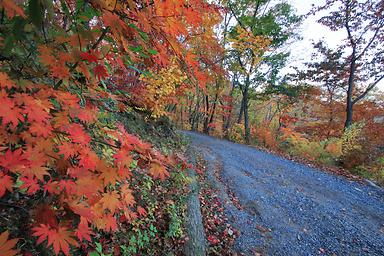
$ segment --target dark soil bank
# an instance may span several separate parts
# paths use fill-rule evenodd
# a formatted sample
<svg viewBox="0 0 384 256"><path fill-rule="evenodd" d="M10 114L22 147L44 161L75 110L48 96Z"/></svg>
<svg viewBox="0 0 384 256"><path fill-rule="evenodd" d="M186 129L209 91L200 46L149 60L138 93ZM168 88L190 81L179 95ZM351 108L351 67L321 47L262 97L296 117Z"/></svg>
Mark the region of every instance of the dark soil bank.
<svg viewBox="0 0 384 256"><path fill-rule="evenodd" d="M317 170L250 147L190 132L184 132L192 141L193 148L200 153L208 163L208 172L212 173L212 181L219 190L225 205L225 210L232 225L242 233L236 242L236 250L247 255L384 255L384 190L369 185L363 184Z"/></svg>

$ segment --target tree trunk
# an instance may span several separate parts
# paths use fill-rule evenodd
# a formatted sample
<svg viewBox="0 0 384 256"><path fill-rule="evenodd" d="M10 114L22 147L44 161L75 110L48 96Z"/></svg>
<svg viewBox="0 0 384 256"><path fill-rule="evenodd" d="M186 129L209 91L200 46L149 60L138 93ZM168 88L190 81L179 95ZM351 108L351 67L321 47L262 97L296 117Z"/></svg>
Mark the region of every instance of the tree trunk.
<svg viewBox="0 0 384 256"><path fill-rule="evenodd" d="M241 102L240 110L239 115L237 121L238 125L239 124L241 123L244 110L244 92L243 95Z"/></svg>
<svg viewBox="0 0 384 256"><path fill-rule="evenodd" d="M351 58L350 69L348 83L347 99L346 106L346 122L345 120L344 130L351 126L353 119L353 100L352 98L354 90L354 82L356 67L356 48L354 45Z"/></svg>
<svg viewBox="0 0 384 256"><path fill-rule="evenodd" d="M196 98L196 103L195 108L192 114L191 130L193 131L197 131L198 130L199 118L199 113L198 113L200 106L199 93L197 93Z"/></svg>
<svg viewBox="0 0 384 256"><path fill-rule="evenodd" d="M229 139L230 135L229 129L230 127L232 114L233 108L233 100L231 100L231 107L229 111L228 116L225 121L223 129L224 138ZM235 74L232 82L232 86L229 97L233 97L233 95L235 87L235 83L236 79Z"/></svg>
<svg viewBox="0 0 384 256"><path fill-rule="evenodd" d="M213 123L215 112L217 104L218 97L218 93L216 93L215 96L214 102L213 104L211 113L209 119L208 125L212 123ZM206 133L209 134L210 129L207 125L207 129Z"/></svg>
<svg viewBox="0 0 384 256"><path fill-rule="evenodd" d="M209 96L207 95L205 95L205 99L206 107L204 115L204 119L203 130L204 133L208 134L209 117Z"/></svg>
<svg viewBox="0 0 384 256"><path fill-rule="evenodd" d="M249 123L248 102L249 101L248 96L248 87L245 91L244 96L245 97L244 100L244 123L245 137L245 141L248 145L250 142L250 130Z"/></svg>
<svg viewBox="0 0 384 256"><path fill-rule="evenodd" d="M246 82L245 84L243 94L243 103L244 121L245 139L245 141L248 145L250 142L250 136L249 117L248 109L249 105L249 97L248 92L250 84L250 78L248 74L247 77Z"/></svg>

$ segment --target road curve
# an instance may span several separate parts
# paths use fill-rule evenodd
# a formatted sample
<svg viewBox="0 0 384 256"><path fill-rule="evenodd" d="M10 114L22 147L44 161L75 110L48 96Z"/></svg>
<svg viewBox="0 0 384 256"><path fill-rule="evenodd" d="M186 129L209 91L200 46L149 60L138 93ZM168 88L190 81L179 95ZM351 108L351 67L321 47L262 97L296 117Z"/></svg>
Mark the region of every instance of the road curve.
<svg viewBox="0 0 384 256"><path fill-rule="evenodd" d="M250 147L191 132L184 132L191 140L192 148L206 160L209 178L218 191L221 198L224 202L226 213L232 225L242 233L236 241L235 249L245 255L384 255L384 190L327 173L306 166ZM235 203L231 194L235 195L241 206ZM214 174L214 170L219 170L219 178Z"/></svg>

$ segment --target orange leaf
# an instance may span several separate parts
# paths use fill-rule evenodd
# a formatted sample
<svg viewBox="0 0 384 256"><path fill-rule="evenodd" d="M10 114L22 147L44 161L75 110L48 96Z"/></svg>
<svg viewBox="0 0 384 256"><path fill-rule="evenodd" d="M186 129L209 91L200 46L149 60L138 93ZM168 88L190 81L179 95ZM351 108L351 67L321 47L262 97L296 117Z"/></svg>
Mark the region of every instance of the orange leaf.
<svg viewBox="0 0 384 256"><path fill-rule="evenodd" d="M6 11L6 15L7 13L8 18L12 19L13 17L17 15L22 17L25 18L26 18L26 14L25 16L23 9L21 7L17 6L14 0L3 0L0 2L0 6L4 8Z"/></svg>
<svg viewBox="0 0 384 256"><path fill-rule="evenodd" d="M11 80L10 79L6 73L0 72L0 86L1 88L5 88L12 89L10 88L15 87L15 83Z"/></svg>
<svg viewBox="0 0 384 256"><path fill-rule="evenodd" d="M128 206L132 206L136 204L134 197L132 193L132 191L129 187L129 185L125 184L121 186L121 198L123 203Z"/></svg>
<svg viewBox="0 0 384 256"><path fill-rule="evenodd" d="M112 212L110 213L115 213L116 209L120 208L120 199L118 193L115 191L113 191L109 193L104 193L102 197L99 202L101 203L103 208L106 209L108 209Z"/></svg>
<svg viewBox="0 0 384 256"><path fill-rule="evenodd" d="M56 255L58 255L61 250L65 255L69 255L69 249L70 251L69 245L78 246L78 243L71 237L73 236L72 232L67 229L67 228L63 226L59 226L58 229L54 229L49 226L50 225L40 224L40 226L31 229L35 232L31 235L39 237L37 241L37 244L39 244L43 242L43 241L47 239L48 241L47 245L48 247L52 245L53 245L53 249Z"/></svg>
<svg viewBox="0 0 384 256"><path fill-rule="evenodd" d="M150 165L149 173L152 177L156 179L157 178L161 178L159 179L163 180L167 177L169 177L169 172L168 172L163 164L156 160L152 160L151 164Z"/></svg>
<svg viewBox="0 0 384 256"><path fill-rule="evenodd" d="M14 239L8 240L9 234L8 230L7 229L6 231L0 234L0 251L2 256L13 256L18 254L18 250L12 249L16 244L18 240L19 239Z"/></svg>

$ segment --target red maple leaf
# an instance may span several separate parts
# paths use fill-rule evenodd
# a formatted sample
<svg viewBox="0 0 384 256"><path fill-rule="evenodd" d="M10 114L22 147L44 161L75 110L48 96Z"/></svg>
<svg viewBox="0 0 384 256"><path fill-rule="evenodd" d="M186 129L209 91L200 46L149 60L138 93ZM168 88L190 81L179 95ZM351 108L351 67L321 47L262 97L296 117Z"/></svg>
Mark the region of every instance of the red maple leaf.
<svg viewBox="0 0 384 256"><path fill-rule="evenodd" d="M53 250L57 256L61 250L65 255L69 255L69 249L70 251L69 245L77 246L79 244L74 240L72 232L65 227L60 225L57 229L52 228L48 225L40 224L40 226L31 229L35 232L31 235L38 236L37 245L48 239L47 246L53 245Z"/></svg>
<svg viewBox="0 0 384 256"><path fill-rule="evenodd" d="M12 172L14 173L19 172L24 170L29 166L29 162L26 159L21 148L19 148L14 151L8 150L4 155L0 155L0 166L7 169Z"/></svg>
<svg viewBox="0 0 384 256"><path fill-rule="evenodd" d="M89 227L88 222L85 217L80 217L80 221L76 231L75 232L76 235L80 242L81 241L84 239L88 241L91 241L91 237L90 236L94 234L90 228Z"/></svg>
<svg viewBox="0 0 384 256"><path fill-rule="evenodd" d="M63 154L65 159L67 159L72 156L76 155L78 152L78 145L75 145L71 143L67 142L63 142L61 146L60 144L58 147L59 151L59 154Z"/></svg>
<svg viewBox="0 0 384 256"><path fill-rule="evenodd" d="M105 66L100 64L101 65L97 65L94 69L94 73L96 77L97 77L99 81L107 77L108 77L108 73L106 68Z"/></svg>
<svg viewBox="0 0 384 256"><path fill-rule="evenodd" d="M38 181L36 178L26 177L21 177L20 179L23 183L20 187L20 189L27 189L27 191L26 191L28 195L32 195L36 193L40 188L40 184L39 186Z"/></svg>
<svg viewBox="0 0 384 256"><path fill-rule="evenodd" d="M36 136L40 136L44 138L48 138L52 133L52 129L51 125L46 124L39 122L32 122L30 127L29 128L30 133Z"/></svg>
<svg viewBox="0 0 384 256"><path fill-rule="evenodd" d="M87 145L91 140L91 137L84 131L83 126L82 126L79 124L70 124L66 126L64 130L69 133L69 137L71 138L74 143L78 143L83 145Z"/></svg>
<svg viewBox="0 0 384 256"><path fill-rule="evenodd" d="M140 216L145 217L147 214L146 210L142 207L140 206L137 207L137 212Z"/></svg>
<svg viewBox="0 0 384 256"><path fill-rule="evenodd" d="M83 60L87 60L90 63L94 62L95 63L99 62L98 61L99 55L97 52L82 52L81 51L80 56Z"/></svg>
<svg viewBox="0 0 384 256"><path fill-rule="evenodd" d="M4 125L10 123L11 123L15 128L19 121L19 120L23 120L23 116L21 114L21 109L15 106L15 104L13 100L4 95L3 91L1 91L0 98L1 103L0 106L0 116L2 119L2 124Z"/></svg>
<svg viewBox="0 0 384 256"><path fill-rule="evenodd" d="M2 173L0 173L0 185L1 183L0 190L0 198L5 194L5 190L6 191L12 192L14 190L12 189L13 183L13 178L8 175L6 175Z"/></svg>

